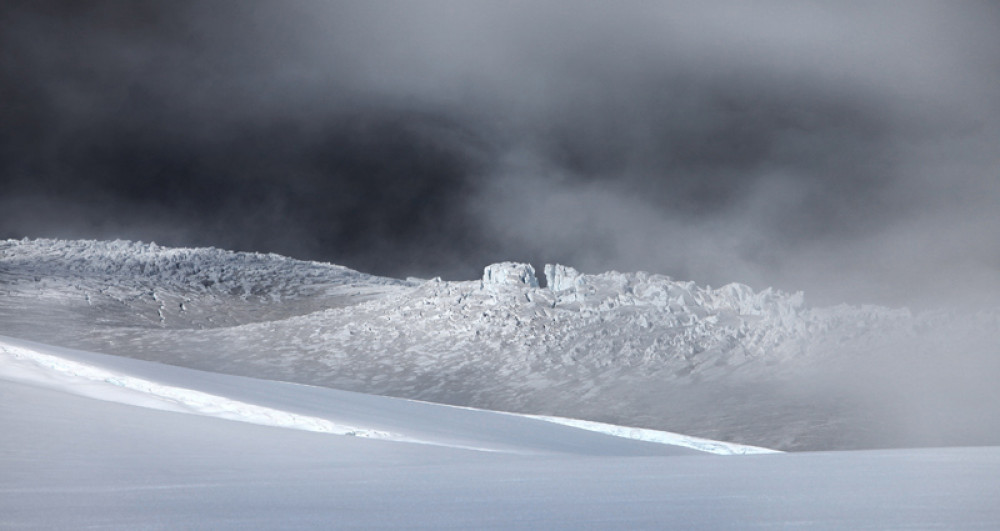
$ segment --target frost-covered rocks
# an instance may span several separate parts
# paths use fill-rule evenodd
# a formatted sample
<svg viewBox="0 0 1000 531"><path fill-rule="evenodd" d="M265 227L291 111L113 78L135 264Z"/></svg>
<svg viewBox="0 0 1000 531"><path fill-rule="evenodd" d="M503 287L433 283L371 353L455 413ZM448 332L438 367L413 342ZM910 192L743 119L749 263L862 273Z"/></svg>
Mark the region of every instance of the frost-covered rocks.
<svg viewBox="0 0 1000 531"><path fill-rule="evenodd" d="M503 262L486 266L482 279L482 287L486 290L495 290L498 288L509 286L528 287L538 288L539 284L535 274L534 268L530 264L510 262Z"/></svg>
<svg viewBox="0 0 1000 531"><path fill-rule="evenodd" d="M546 264L544 268L544 272L548 287L553 291L560 292L578 287L578 282L581 278L580 272L571 267L555 264Z"/></svg>

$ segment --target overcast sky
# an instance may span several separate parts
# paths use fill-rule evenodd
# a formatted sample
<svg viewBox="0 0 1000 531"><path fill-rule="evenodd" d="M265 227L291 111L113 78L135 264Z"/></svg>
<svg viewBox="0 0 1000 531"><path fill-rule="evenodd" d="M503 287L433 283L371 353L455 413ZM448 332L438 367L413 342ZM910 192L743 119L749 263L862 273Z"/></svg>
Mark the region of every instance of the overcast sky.
<svg viewBox="0 0 1000 531"><path fill-rule="evenodd" d="M397 2L239 1L4 2L0 7L0 237L129 238L169 245L209 245L330 261L378 274L476 278L486 263L502 260L566 263L588 272L639 269L715 285L732 281L806 291L807 301L918 304L955 297L997 301L1000 281L1000 6L991 2L931 2L473 1Z"/></svg>

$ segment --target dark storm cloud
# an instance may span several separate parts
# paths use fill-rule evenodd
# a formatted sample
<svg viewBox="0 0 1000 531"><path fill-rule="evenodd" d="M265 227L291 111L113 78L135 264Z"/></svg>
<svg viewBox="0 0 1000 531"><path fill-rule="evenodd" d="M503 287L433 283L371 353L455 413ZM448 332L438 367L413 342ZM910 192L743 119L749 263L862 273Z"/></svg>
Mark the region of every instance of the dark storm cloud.
<svg viewBox="0 0 1000 531"><path fill-rule="evenodd" d="M590 271L646 269L715 284L733 280L807 291L816 300L911 302L948 291L996 291L1000 259L996 140L999 129L997 8L985 3L878 2L866 3L770 2L299 2L7 2L3 8L0 227L4 236L38 235L142 238L169 244L227 246L324 259L379 273L473 277L485 262L506 259L565 262Z"/></svg>
<svg viewBox="0 0 1000 531"><path fill-rule="evenodd" d="M5 88L2 199L4 236L39 235L142 238L177 245L212 245L281 252L338 261L384 273L402 273L413 267L444 266L425 248L460 247L466 236L459 206L481 157L482 141L446 113L425 107L409 108L342 87L352 69L310 47L322 28L294 9L289 13L278 4L166 3L155 2L27 3L5 5L3 84Z"/></svg>

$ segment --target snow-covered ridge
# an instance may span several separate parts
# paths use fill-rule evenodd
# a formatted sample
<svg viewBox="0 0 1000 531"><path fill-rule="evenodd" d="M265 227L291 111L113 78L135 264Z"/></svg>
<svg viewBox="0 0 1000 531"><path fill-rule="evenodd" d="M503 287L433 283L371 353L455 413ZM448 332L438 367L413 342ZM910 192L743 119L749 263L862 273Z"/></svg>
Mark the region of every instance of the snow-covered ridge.
<svg viewBox="0 0 1000 531"><path fill-rule="evenodd" d="M424 306L449 306L447 299L459 294L458 307L463 308L483 306L487 309L470 317L472 321L496 323L497 313L489 310L495 307L519 314L515 322L555 320L578 331L586 323L593 327L614 321L615 327L604 327L601 334L627 335L633 339L662 331L661 342L647 351L646 356L661 356L671 350L686 357L716 349L739 350L744 358L762 358L798 354L797 341L812 337L816 330L837 327L836 321L855 317L871 322L910 317L908 312L875 307L827 309L817 312L805 306L803 292L787 293L768 288L758 292L743 284L733 283L715 289L673 279L667 276L643 272L584 274L569 266L548 264L543 268L547 286L541 289L531 264L505 262L487 266L476 291L467 283L430 282L415 292L403 292L392 297L393 303L405 308L410 297L421 297ZM543 324L543 330L550 331L554 328ZM591 344L599 349L599 342Z"/></svg>
<svg viewBox="0 0 1000 531"><path fill-rule="evenodd" d="M803 292L787 293L771 288L755 291L745 284L731 283L718 288L703 287L689 281L677 281L668 276L644 272L622 273L615 271L598 274L584 274L569 266L546 263L544 270L547 287L540 289L532 265L512 262L487 265L480 286L481 293L503 305L514 306L544 305L554 311L568 310L581 320L594 317L603 322L613 321L619 327L634 321L647 330L665 327L689 340L714 338L741 348L748 357L773 357L781 351L789 355L801 353L800 341L813 341L826 334L844 329L868 329L876 325L905 326L912 324L914 317L907 308L895 309L870 305L856 307L845 305L826 308L810 308L805 304ZM457 283L431 283L421 295L445 293L452 294Z"/></svg>
<svg viewBox="0 0 1000 531"><path fill-rule="evenodd" d="M558 264L545 264L544 271L548 290L556 294L556 303L581 302L612 307L616 305L646 305L666 308L670 307L701 306L709 310L732 310L741 315L764 315L775 314L793 317L803 305L804 296L802 292L788 294L768 288L757 293L744 284L732 283L715 290L700 287L692 282L678 282L665 275L652 275L646 272L620 273L615 271L594 275L583 274L571 267ZM503 262L486 266L481 283L482 290L494 292L514 288L539 288L534 268L529 263Z"/></svg>
<svg viewBox="0 0 1000 531"><path fill-rule="evenodd" d="M486 409L575 418L682 433L782 449L805 449L844 433L838 424L841 403L803 406L812 397L775 397L776 379L825 364L864 368L875 354L905 356L930 344L952 349L940 338L965 337L997 328L1000 311L974 319L955 314L921 314L875 306L809 307L801 294L731 284L714 288L646 272L585 274L565 265L545 265L542 283L531 265L509 262L487 265L481 279L466 281L402 281L372 277L332 265L296 261L272 255L206 250L170 249L126 242L65 242L56 240L0 241L0 334L193 368ZM730 399L751 393L759 403ZM815 408L830 418L813 421Z"/></svg>
<svg viewBox="0 0 1000 531"><path fill-rule="evenodd" d="M117 240L113 241L32 239L0 241L0 263L4 269L39 281L43 278L70 278L82 281L101 281L111 284L133 283L154 288L177 288L222 292L243 297L268 295L275 296L292 294L314 285L341 284L374 284L397 285L403 282L367 275L338 265L290 259L279 255L228 251L212 248L170 248L151 243Z"/></svg>
<svg viewBox="0 0 1000 531"><path fill-rule="evenodd" d="M341 266L296 260L273 254L233 252L212 248L165 248L152 243L120 241L72 241L45 239L0 241L0 296L0 322L6 321L13 327L4 331L14 335L29 335L33 322L44 316L57 317L64 324L142 327L182 329L212 328L279 319L340 305L351 304L383 292L408 286L408 282L364 274Z"/></svg>

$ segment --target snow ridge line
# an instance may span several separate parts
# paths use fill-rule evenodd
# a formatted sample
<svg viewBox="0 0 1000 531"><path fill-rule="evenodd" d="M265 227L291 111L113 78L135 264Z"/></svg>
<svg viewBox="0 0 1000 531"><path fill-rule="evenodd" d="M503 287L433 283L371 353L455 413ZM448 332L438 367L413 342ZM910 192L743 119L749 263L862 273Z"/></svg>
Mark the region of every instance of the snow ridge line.
<svg viewBox="0 0 1000 531"><path fill-rule="evenodd" d="M707 439L658 430L622 426L591 421L551 416L525 415L527 417L581 429L629 439L684 447L718 455L751 455L785 453L780 451L767 448Z"/></svg>
<svg viewBox="0 0 1000 531"><path fill-rule="evenodd" d="M510 453L520 452L417 439L396 433L339 424L323 418L307 416L248 403L190 389L166 385L89 365L31 349L0 342L0 370L0 379L29 383L95 399L154 409L192 414L267 426L330 434L450 447L463 450ZM614 425L591 421L549 416L500 413L554 423L622 438L690 448L717 455L741 455L781 453L770 449L699 438L663 431ZM444 406L473 410L480 409L458 406Z"/></svg>
<svg viewBox="0 0 1000 531"><path fill-rule="evenodd" d="M481 409L475 407L429 402L415 399L397 398L409 402L433 404L442 407L472 411L482 411L552 423L611 436L659 444L689 448L716 455L747 455L782 454L786 452L769 448L709 439L660 430L618 425L586 420L554 416L540 415Z"/></svg>
<svg viewBox="0 0 1000 531"><path fill-rule="evenodd" d="M192 413L200 415L267 426L287 428L313 432L369 438L408 441L405 437L389 432L338 424L322 418L306 416L238 401L219 396L184 388L169 386L84 364L20 347L0 344L0 352L7 354L15 363L0 364L0 375L17 380L43 384L98 399L166 410ZM139 393L143 396L129 398L111 390L95 391L91 389L75 389L75 386L51 385L54 379L63 382L80 381L103 384ZM37 368L46 369L49 374L38 375ZM151 398L161 403L156 403L142 398Z"/></svg>

